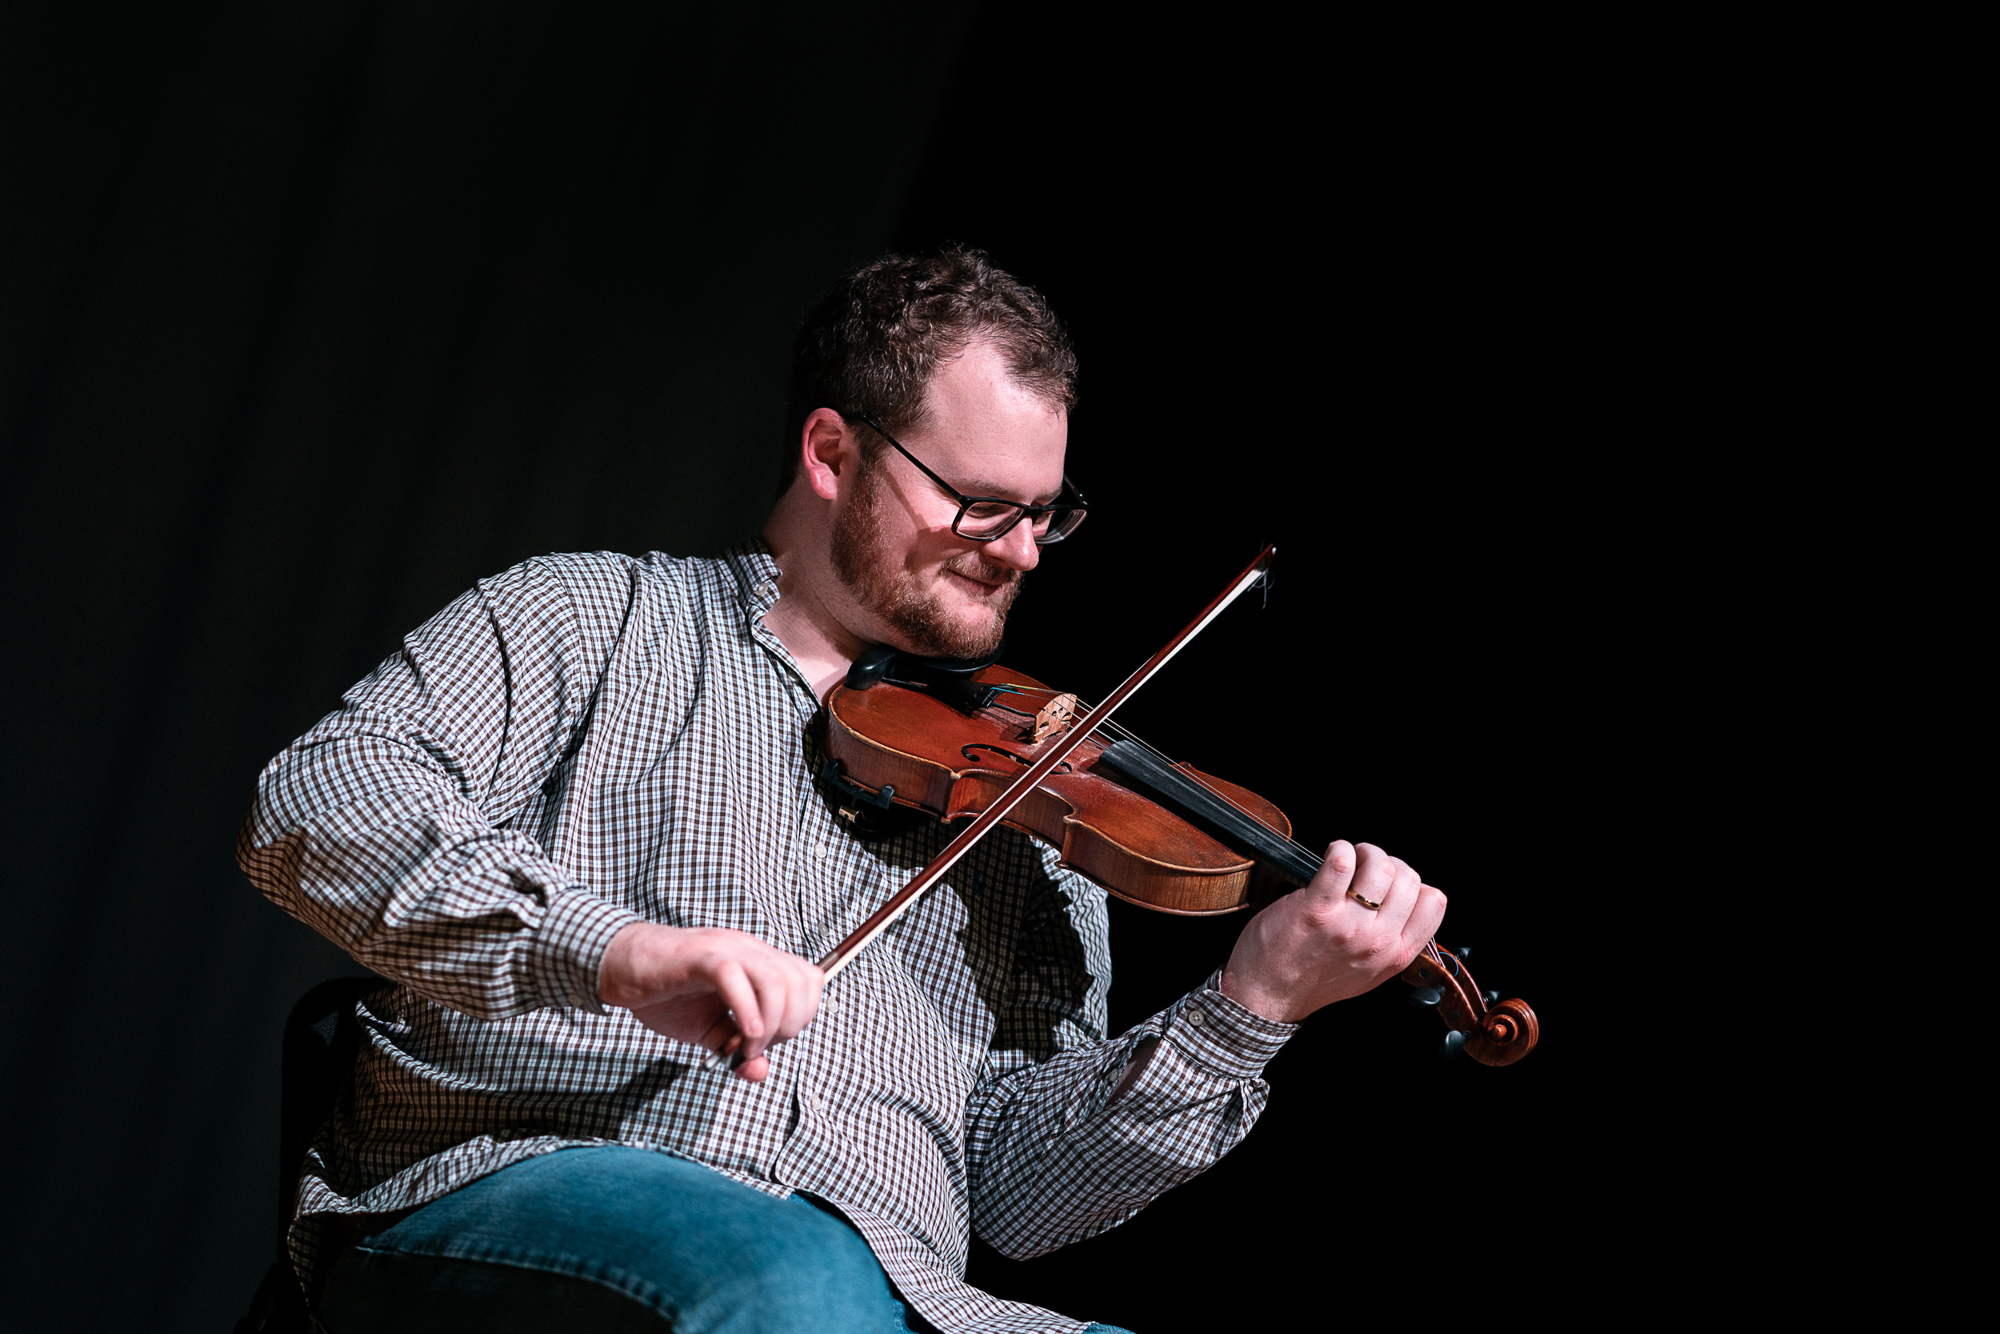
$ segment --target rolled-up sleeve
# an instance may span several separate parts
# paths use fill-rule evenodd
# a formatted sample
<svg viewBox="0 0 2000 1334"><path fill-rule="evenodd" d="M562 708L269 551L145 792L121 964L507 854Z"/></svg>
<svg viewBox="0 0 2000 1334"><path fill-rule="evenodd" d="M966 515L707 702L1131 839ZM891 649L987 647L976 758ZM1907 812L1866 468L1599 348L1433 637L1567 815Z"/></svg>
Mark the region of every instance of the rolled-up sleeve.
<svg viewBox="0 0 2000 1334"><path fill-rule="evenodd" d="M549 856L537 835L538 801L584 729L610 646L601 633L587 633L557 571L532 561L478 585L408 637L399 651L343 696L343 704L267 765L238 843L239 865L260 891L373 969L463 1013L489 1020L552 1005L598 1009L597 968L612 936L639 917L597 896Z"/></svg>
<svg viewBox="0 0 2000 1334"><path fill-rule="evenodd" d="M974 1232L1004 1255L1025 1259L1102 1232L1129 1219L1160 1195L1206 1170L1242 1141L1263 1110L1270 1093L1262 1069L1299 1027L1258 1016L1216 990L1221 975L1117 1038L1103 1038L1104 997L1109 984L1108 949L1090 948L1080 961L1092 975L1085 986L1031 986L1017 1000L1043 1007L1054 994L1083 998L1063 1016L1042 1015L1041 1031L1059 1034L1063 1049L1031 1064L997 1051L968 1106L967 1143ZM1101 926L1087 908L1072 915L1086 940L1101 943ZM1145 1066L1123 1093L1116 1091L1130 1061L1143 1055Z"/></svg>

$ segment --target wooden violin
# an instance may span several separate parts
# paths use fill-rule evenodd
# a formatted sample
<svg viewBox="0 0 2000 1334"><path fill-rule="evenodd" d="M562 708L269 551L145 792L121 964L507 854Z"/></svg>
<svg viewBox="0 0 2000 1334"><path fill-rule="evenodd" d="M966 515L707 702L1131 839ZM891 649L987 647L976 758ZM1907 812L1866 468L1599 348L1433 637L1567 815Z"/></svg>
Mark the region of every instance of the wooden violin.
<svg viewBox="0 0 2000 1334"><path fill-rule="evenodd" d="M819 964L830 976L933 884L994 823L1006 823L1058 848L1064 865L1087 876L1117 897L1153 910L1186 915L1216 915L1259 905L1313 879L1324 859L1291 839L1291 824L1275 805L1245 788L1170 760L1112 723L1111 712L1237 596L1260 581L1275 550L1268 547L1237 581L1115 693L1094 708L992 661L939 663L879 648L861 656L827 700L826 759L820 777L841 793L843 818L857 822L872 808L915 807L949 821L970 819L972 824L917 877ZM1466 1053L1485 1065L1508 1065L1526 1056L1538 1040L1538 1021L1526 1002L1480 991L1461 957L1430 943L1401 976L1414 987L1412 1002L1435 1007L1447 1028L1443 1054Z"/></svg>

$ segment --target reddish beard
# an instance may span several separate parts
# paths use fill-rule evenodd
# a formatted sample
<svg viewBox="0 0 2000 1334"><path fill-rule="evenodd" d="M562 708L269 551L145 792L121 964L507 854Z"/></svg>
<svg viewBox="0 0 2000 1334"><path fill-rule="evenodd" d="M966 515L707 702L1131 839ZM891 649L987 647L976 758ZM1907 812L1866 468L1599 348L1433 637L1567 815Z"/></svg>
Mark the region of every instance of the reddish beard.
<svg viewBox="0 0 2000 1334"><path fill-rule="evenodd" d="M983 561L976 552L961 553L944 561L941 567L987 584L1004 584L988 605L991 613L985 625L968 625L948 615L941 592L923 589L884 540L881 516L882 490L865 471L852 502L834 521L829 552L835 572L863 607L879 616L903 637L909 650L926 657L981 658L998 648L1008 613L1022 586L1023 572Z"/></svg>

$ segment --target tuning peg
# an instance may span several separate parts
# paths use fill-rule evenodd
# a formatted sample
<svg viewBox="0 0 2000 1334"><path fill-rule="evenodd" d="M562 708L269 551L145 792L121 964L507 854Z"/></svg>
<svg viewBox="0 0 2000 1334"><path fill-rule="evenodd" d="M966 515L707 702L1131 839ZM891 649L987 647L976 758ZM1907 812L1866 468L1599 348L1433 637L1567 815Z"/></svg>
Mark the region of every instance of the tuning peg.
<svg viewBox="0 0 2000 1334"><path fill-rule="evenodd" d="M1462 960L1469 961L1470 951L1470 946L1461 946L1452 951Z"/></svg>
<svg viewBox="0 0 2000 1334"><path fill-rule="evenodd" d="M1484 999L1487 1005L1491 1006L1498 1003L1502 998L1501 993L1497 990L1489 990L1484 995Z"/></svg>
<svg viewBox="0 0 2000 1334"><path fill-rule="evenodd" d="M1409 1003L1416 1007L1436 1007L1441 1001L1443 995L1439 988L1426 986L1413 989L1408 998Z"/></svg>
<svg viewBox="0 0 2000 1334"><path fill-rule="evenodd" d="M1447 1060L1454 1059L1462 1052L1468 1034L1459 1030L1452 1030L1445 1035L1438 1047L1440 1057Z"/></svg>

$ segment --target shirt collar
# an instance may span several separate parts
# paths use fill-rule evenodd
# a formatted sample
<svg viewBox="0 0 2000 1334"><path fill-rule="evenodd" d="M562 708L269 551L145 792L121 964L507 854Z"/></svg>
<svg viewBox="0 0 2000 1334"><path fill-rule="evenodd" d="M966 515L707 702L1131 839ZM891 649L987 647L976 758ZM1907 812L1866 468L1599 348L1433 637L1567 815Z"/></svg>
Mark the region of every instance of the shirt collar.
<svg viewBox="0 0 2000 1334"><path fill-rule="evenodd" d="M818 702L804 673L785 645L763 622L763 617L780 599L778 583L781 573L767 544L759 536L729 549L723 556L736 582L737 598L744 612L746 626L751 638L765 649L794 684L800 688L809 711L818 709Z"/></svg>
<svg viewBox="0 0 2000 1334"><path fill-rule="evenodd" d="M779 569L768 545L758 536L729 549L723 556L736 581L738 599L751 621L755 624L779 599Z"/></svg>

